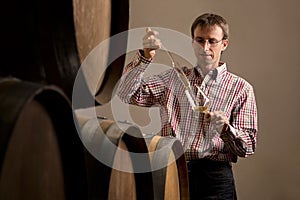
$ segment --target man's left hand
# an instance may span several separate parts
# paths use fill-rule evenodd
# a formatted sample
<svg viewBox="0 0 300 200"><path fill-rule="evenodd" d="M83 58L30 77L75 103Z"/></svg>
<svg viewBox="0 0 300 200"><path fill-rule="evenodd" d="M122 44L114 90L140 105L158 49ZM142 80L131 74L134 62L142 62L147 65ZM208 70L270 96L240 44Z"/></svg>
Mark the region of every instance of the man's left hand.
<svg viewBox="0 0 300 200"><path fill-rule="evenodd" d="M212 111L214 112L209 112L205 114L205 121L208 122L215 124L217 132L221 134L223 130L224 131L227 131L224 129L227 129L229 124L229 120L226 116L224 112L220 111Z"/></svg>

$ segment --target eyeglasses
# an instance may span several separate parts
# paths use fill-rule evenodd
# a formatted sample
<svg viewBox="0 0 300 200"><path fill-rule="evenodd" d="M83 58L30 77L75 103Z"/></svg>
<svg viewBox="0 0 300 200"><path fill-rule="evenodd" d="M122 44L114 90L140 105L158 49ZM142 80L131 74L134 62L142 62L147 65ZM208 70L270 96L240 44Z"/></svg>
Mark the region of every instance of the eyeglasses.
<svg viewBox="0 0 300 200"><path fill-rule="evenodd" d="M197 38L193 40L193 42L195 41L197 43L203 46L207 41L211 48L212 47L216 47L220 42L224 40L224 39L219 40L213 39L206 39L206 40L202 38Z"/></svg>

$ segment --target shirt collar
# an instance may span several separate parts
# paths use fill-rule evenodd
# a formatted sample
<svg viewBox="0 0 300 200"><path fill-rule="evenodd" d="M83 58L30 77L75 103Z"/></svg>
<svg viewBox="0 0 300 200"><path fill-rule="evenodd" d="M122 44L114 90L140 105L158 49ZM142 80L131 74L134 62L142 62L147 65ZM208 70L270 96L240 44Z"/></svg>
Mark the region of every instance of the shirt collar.
<svg viewBox="0 0 300 200"><path fill-rule="evenodd" d="M219 66L216 68L210 71L206 76L209 76L210 78L215 80L220 77L223 73L227 71L227 68L226 63L220 62L219 61ZM197 71L204 80L205 77L203 75L201 68L198 65L195 67Z"/></svg>

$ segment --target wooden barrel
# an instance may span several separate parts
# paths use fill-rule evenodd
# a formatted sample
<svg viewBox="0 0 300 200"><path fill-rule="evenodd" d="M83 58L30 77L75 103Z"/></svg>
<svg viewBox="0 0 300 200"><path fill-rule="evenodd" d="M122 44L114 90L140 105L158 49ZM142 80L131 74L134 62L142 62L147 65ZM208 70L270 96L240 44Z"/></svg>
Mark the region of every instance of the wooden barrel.
<svg viewBox="0 0 300 200"><path fill-rule="evenodd" d="M92 119L86 119L82 121L81 137L87 149L87 164L89 172L89 184L91 199L146 199L189 200L188 178L187 167L182 146L178 139L169 137L154 136L149 138L145 138L137 127L128 125L127 124L126 131L122 131L115 122L110 120Z"/></svg>
<svg viewBox="0 0 300 200"><path fill-rule="evenodd" d="M153 171L153 179L154 199L177 200L188 200L189 198L188 177L186 161L184 155L183 147L182 146L178 139L171 137L162 137L157 135L146 141L149 145L149 151L151 160L151 164Z"/></svg>
<svg viewBox="0 0 300 200"><path fill-rule="evenodd" d="M139 129L133 126L124 127L123 132L114 121L106 120L89 119L89 120L82 124L81 135L82 140L88 150L86 155L88 174L88 178L90 199L120 199L125 200L146 199L153 200L153 186L150 162L148 154L148 150L145 142ZM143 169L145 173L134 173ZM135 157L139 154L139 158Z"/></svg>
<svg viewBox="0 0 300 200"><path fill-rule="evenodd" d="M74 124L72 111L70 103L60 89L55 87L20 81L13 79L0 79L0 183L0 199L8 199L12 200L25 199L49 200L76 199L86 199L87 195L87 188L84 149Z"/></svg>
<svg viewBox="0 0 300 200"><path fill-rule="evenodd" d="M41 83L49 83L57 85L62 88L68 97L71 98L73 86L76 76L82 62L92 49L102 41L113 35L128 29L129 13L129 0L122 1L116 0L91 0L87 1L73 0L29 0L25 2L20 0L12 0L2 2L3 11L0 13L1 27L0 37L3 41L2 46L4 50L0 71L0 76L11 76L16 77L22 80ZM99 102L103 103L110 100L111 92L115 84L120 78L122 70L120 66L124 65L125 56L121 56L110 65L103 76L99 81L96 92L91 96L99 95ZM126 39L118 44L118 48L126 48L127 41ZM88 84L82 83L85 90L89 90ZM108 54L101 56L109 57L113 50L109 50Z"/></svg>

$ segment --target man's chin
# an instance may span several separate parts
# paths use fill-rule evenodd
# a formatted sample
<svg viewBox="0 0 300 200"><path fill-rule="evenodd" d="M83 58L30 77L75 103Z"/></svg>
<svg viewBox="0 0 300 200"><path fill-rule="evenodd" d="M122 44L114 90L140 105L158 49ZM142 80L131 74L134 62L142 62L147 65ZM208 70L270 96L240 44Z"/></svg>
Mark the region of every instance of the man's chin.
<svg viewBox="0 0 300 200"><path fill-rule="evenodd" d="M198 64L203 65L209 65L213 64L213 60L211 59L200 59L202 60L198 60Z"/></svg>

